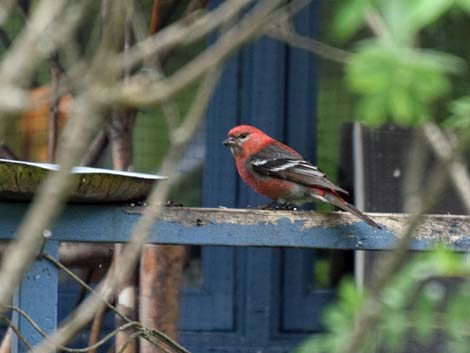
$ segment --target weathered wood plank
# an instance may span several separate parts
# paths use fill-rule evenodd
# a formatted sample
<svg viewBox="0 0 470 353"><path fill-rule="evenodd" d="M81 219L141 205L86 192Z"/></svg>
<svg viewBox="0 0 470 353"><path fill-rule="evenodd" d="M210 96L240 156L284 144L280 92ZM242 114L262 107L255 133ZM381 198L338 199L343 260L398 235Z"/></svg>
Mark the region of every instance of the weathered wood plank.
<svg viewBox="0 0 470 353"><path fill-rule="evenodd" d="M308 211L273 211L250 209L167 208L161 218L156 223L150 239L151 243L170 244L224 245L236 246L299 247L345 249L390 249L406 225L408 216L401 214L370 214L384 229L380 231L372 228L348 214L335 212L323 213ZM54 240L77 242L126 242L129 234L143 209L137 207L128 207L105 205L70 205L52 230ZM458 251L470 251L470 216L436 215L426 215L422 224L415 232L411 249L420 250L428 249L436 243L442 243ZM0 208L0 239L11 239L25 211L25 204L11 204L1 203Z"/></svg>

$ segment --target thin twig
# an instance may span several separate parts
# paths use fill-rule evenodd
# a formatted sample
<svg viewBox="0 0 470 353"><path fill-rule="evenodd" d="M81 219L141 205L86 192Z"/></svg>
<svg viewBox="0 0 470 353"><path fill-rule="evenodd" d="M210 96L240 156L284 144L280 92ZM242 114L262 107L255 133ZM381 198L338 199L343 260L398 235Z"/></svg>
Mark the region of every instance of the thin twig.
<svg viewBox="0 0 470 353"><path fill-rule="evenodd" d="M5 20L7 19L10 12L13 6L16 2L15 0L4 0L0 5L0 26L3 26Z"/></svg>
<svg viewBox="0 0 470 353"><path fill-rule="evenodd" d="M125 341L122 345L117 352L118 353L122 353L126 352L130 344L134 342L136 338L137 338L143 334L139 331L132 333L126 337L125 336ZM118 348L117 344L116 347L117 348Z"/></svg>
<svg viewBox="0 0 470 353"><path fill-rule="evenodd" d="M136 44L128 53L117 58L117 65L122 69L135 66L138 62L163 50L167 50L177 45L187 45L202 38L237 16L248 5L254 0L232 0L225 2L212 11L189 22L185 21L180 21L165 28L147 39Z"/></svg>
<svg viewBox="0 0 470 353"><path fill-rule="evenodd" d="M0 28L0 42L2 45L4 49L6 49L10 47L11 43L11 41L9 37L7 32L4 29Z"/></svg>
<svg viewBox="0 0 470 353"><path fill-rule="evenodd" d="M440 160L448 160L454 154L460 156L462 148L457 148L451 144L449 140L438 126L433 123L426 123L423 128L425 138L435 154ZM460 198L467 213L470 214L470 177L467 170L468 170L464 163L458 157L450 164L449 169L451 180L456 188L458 197Z"/></svg>
<svg viewBox="0 0 470 353"><path fill-rule="evenodd" d="M54 163L55 154L57 142L58 133L59 117L59 104L60 100L59 91L60 79L62 71L58 62L58 57L56 54L51 60L50 66L51 78L51 91L53 99L49 117L48 136L48 163Z"/></svg>
<svg viewBox="0 0 470 353"><path fill-rule="evenodd" d="M349 338L345 343L343 352L350 353L358 352L367 342L367 338L370 333L370 329L374 327L379 321L381 310L380 298L385 287L390 281L403 267L407 260L408 248L411 241L411 234L420 221L422 214L429 210L437 200L440 193L444 188L448 178L447 169L455 162L456 154L449 153L444 155L440 155L440 162L437 166L431 178L428 190L424 192L422 196L423 200L420 203L420 209L416 215L411 218L399 241L395 250L382 262L378 271L381 275L371 284L369 296L360 313ZM392 37L385 23L378 12L370 8L366 13L366 20L369 26L375 35L381 39L389 41ZM466 190L469 190L467 185Z"/></svg>
<svg viewBox="0 0 470 353"><path fill-rule="evenodd" d="M160 18L159 8L160 6L160 0L154 0L153 2L151 19L150 24L150 29L149 33L151 34L155 34L157 31L159 26Z"/></svg>
<svg viewBox="0 0 470 353"><path fill-rule="evenodd" d="M370 337L371 329L379 323L382 306L381 301L382 293L385 288L390 282L401 270L409 260L409 253L408 248L412 240L411 235L421 221L422 215L429 211L438 200L447 183L449 177L448 172L449 167L454 163L457 157L456 153L447 153L441 157L429 179L427 190L422 191L420 203L418 202L420 208L415 215L410 218L406 228L401 235L394 251L392 252L379 263L377 272L379 275L371 283L366 301L362 307L349 338L345 343L344 348L341 352L350 353L354 353L360 351L368 341L368 337Z"/></svg>
<svg viewBox="0 0 470 353"><path fill-rule="evenodd" d="M34 70L44 58L48 57L63 42L69 40L71 36L78 26L90 1L82 1L75 4L68 11L64 11L67 2L52 0L42 0L35 6L35 10L28 20L22 32L16 37L15 42L10 49L4 56L0 66L0 84L16 83L15 84L24 82L32 75ZM48 46L43 45L47 39ZM59 33L59 36L54 34Z"/></svg>
<svg viewBox="0 0 470 353"><path fill-rule="evenodd" d="M85 166L95 166L103 155L105 150L109 143L109 140L105 131L102 128L92 142L87 152L80 162L80 165Z"/></svg>
<svg viewBox="0 0 470 353"><path fill-rule="evenodd" d="M390 41L392 37L392 36L384 21L378 12L374 9L370 8L366 13L366 21L369 27L376 36L385 40Z"/></svg>
<svg viewBox="0 0 470 353"><path fill-rule="evenodd" d="M29 352L30 351L34 348L32 346L27 339L21 332L17 326L13 324L13 323L10 319L3 315L0 315L0 320L4 321L7 325L7 326L13 330L13 331L24 345L28 348Z"/></svg>
<svg viewBox="0 0 470 353"><path fill-rule="evenodd" d="M287 28L281 27L274 25L267 30L266 34L270 37L287 43L292 46L309 51L323 58L343 64L347 63L351 55L348 51L334 47L315 39L301 35Z"/></svg>
<svg viewBox="0 0 470 353"><path fill-rule="evenodd" d="M72 271L70 270L60 262L51 256L45 253L42 253L41 256L42 257L64 272L89 292L99 297L99 293L95 289L90 286L77 275ZM120 315L123 320L127 322L132 322L132 320L124 315L125 314L120 313L118 309L113 305L105 298L101 298L104 304L117 315Z"/></svg>
<svg viewBox="0 0 470 353"><path fill-rule="evenodd" d="M76 353L85 353L91 350L94 350L105 344L109 340L116 336L116 334L131 327L141 328L141 324L135 321L126 323L115 329L106 335L101 339L94 344L83 348L72 348L64 346L58 346L59 349L67 352ZM7 305L6 308L16 312L26 319L30 324L43 338L48 339L48 335L26 312L15 306Z"/></svg>
<svg viewBox="0 0 470 353"><path fill-rule="evenodd" d="M102 107L96 103L90 91L85 91L81 96L75 97L71 117L68 121L63 132L58 155L58 161L61 167L59 171L50 174L37 193L34 201L27 212L23 221L17 232L15 239L11 244L3 259L0 274L0 281L5 284L0 287L0 304L7 304L26 270L33 261L43 242L43 231L49 228L49 223L57 217L62 208L73 181L69 171L79 161L92 137L101 126L103 118L101 112ZM96 81L109 73L105 70L96 71ZM7 77L11 79L17 76L13 74ZM41 15L42 7L38 4L41 11L37 10ZM3 62L2 70L6 67Z"/></svg>
<svg viewBox="0 0 470 353"><path fill-rule="evenodd" d="M13 329L10 327L8 327L8 328L4 335L0 344L0 353L11 353L12 351L12 343Z"/></svg>
<svg viewBox="0 0 470 353"><path fill-rule="evenodd" d="M105 306L129 324L138 322L133 321L121 312L105 298L100 296L99 292L91 287L73 272L66 267L60 262L55 259L49 255L44 252L41 256L63 271L78 283L89 292L96 296L100 300L105 304ZM156 338L170 346L177 345L177 350L181 352L188 353L184 348L180 347L168 337L164 334L158 330L150 329L138 323L140 326L136 325L135 327L142 327L142 329L146 334Z"/></svg>
<svg viewBox="0 0 470 353"><path fill-rule="evenodd" d="M171 148L162 166L161 172L170 177L169 182L156 184L147 201L148 206L134 228L131 236L122 256L123 266L127 268L134 268L142 247L145 244L155 219L162 213L161 205L166 198L172 185L171 176L175 174L177 162L182 155L192 135L201 121L204 112L220 72L218 67L215 71L211 72L203 82L191 109L181 126L174 135ZM113 263L99 290L100 296L89 297L77 310L77 314L68 323L61 327L50 337L50 341L56 346L68 341L78 329L82 327L92 318L93 314L101 304L102 300L110 297L114 290L115 285L124 281L128 275L128 271L117 271ZM181 352L187 353L188 351L159 331L151 331L173 348ZM45 353L50 350L51 346L42 344L35 349L35 353Z"/></svg>
<svg viewBox="0 0 470 353"><path fill-rule="evenodd" d="M90 330L90 332L88 340L88 346L93 346L98 342L104 321L106 313L106 308L107 307L103 306L99 308L95 314ZM90 348L87 353L96 353L98 347L96 348Z"/></svg>
<svg viewBox="0 0 470 353"><path fill-rule="evenodd" d="M17 156L14 153L5 143L0 143L0 158L14 160L18 160Z"/></svg>
<svg viewBox="0 0 470 353"><path fill-rule="evenodd" d="M257 38L261 35L263 27L277 20L289 7L285 6L276 11L280 1L262 1L240 21L238 25L229 30L213 45L199 55L168 78L146 86L136 83L141 81L137 77L133 80L131 79L115 90L111 90L106 93L101 93L102 99L107 100L115 100L123 104L143 106L157 104L173 95L208 71L211 70L229 57L234 51L247 42Z"/></svg>

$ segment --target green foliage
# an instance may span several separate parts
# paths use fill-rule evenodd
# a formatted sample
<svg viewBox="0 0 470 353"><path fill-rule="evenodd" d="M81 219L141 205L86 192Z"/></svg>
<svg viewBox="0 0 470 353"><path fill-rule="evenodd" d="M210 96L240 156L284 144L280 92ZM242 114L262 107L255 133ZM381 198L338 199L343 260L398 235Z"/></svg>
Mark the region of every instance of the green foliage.
<svg viewBox="0 0 470 353"><path fill-rule="evenodd" d="M466 10L470 9L470 0L396 0L392 1L386 0L352 0L341 2L334 19L332 30L337 39L344 40L349 39L361 29L365 22L369 11L376 11L383 19L384 30L387 30L395 42L402 45L411 45L417 32L427 26L433 23L455 5L457 8Z"/></svg>
<svg viewBox="0 0 470 353"><path fill-rule="evenodd" d="M457 57L443 52L416 48L415 43L419 32L440 18L451 9L458 10L466 7L468 1L444 0L393 0L352 0L343 3L335 18L333 29L334 34L341 39L351 38L365 23L366 18L372 18L378 38L360 42L346 67L347 82L352 91L360 96L357 106L358 118L371 125L380 125L388 121L392 121L400 125L409 126L421 124L432 116L433 103L444 97L449 91L451 84L449 74L457 72L463 67L463 61Z"/></svg>
<svg viewBox="0 0 470 353"><path fill-rule="evenodd" d="M341 283L339 291L339 298L338 305L329 308L325 313L324 320L327 326L331 328L338 334L342 332L348 332L348 328L349 322L351 322L357 314L358 310L363 303L364 299L363 293L359 292L356 288L352 279L346 279Z"/></svg>
<svg viewBox="0 0 470 353"><path fill-rule="evenodd" d="M456 0L456 3L460 8L461 9L469 13L470 13L470 0Z"/></svg>
<svg viewBox="0 0 470 353"><path fill-rule="evenodd" d="M393 39L398 45L412 46L417 32L435 21L446 12L454 4L453 0L400 0L391 1L381 0L378 5L378 11L384 17L385 23Z"/></svg>
<svg viewBox="0 0 470 353"><path fill-rule="evenodd" d="M444 127L452 129L460 135L463 139L470 140L470 96L465 96L451 102L449 106L449 109L451 113L450 117L444 121L443 125Z"/></svg>
<svg viewBox="0 0 470 353"><path fill-rule="evenodd" d="M449 304L446 312L444 318L446 326L450 328L447 333L451 338L449 350L453 352L462 352L460 353L468 352L468 332L470 332L470 304L470 283L467 283L462 286L462 290L457 293Z"/></svg>
<svg viewBox="0 0 470 353"><path fill-rule="evenodd" d="M365 15L367 8L374 2L371 0L352 0L345 2L341 2L341 6L338 8L333 24L333 33L335 37L341 40L345 40L350 38L354 34L361 28L364 22Z"/></svg>
<svg viewBox="0 0 470 353"><path fill-rule="evenodd" d="M381 125L390 117L400 125L411 125L422 122L430 113L430 104L433 100L447 92L449 88L449 82L444 75L449 71L458 69L458 61L452 56L436 52L390 46L380 41L368 41L367 43L363 43L358 51L352 58L347 68L347 80L351 88L363 97L358 107L358 116L364 121L372 125Z"/></svg>
<svg viewBox="0 0 470 353"><path fill-rule="evenodd" d="M411 331L424 344L437 332L446 331L449 341L449 352L462 352L470 336L470 276L470 264L463 255L443 249L439 249L431 252L418 254L401 273L397 274L378 299L380 314L379 322L373 328L373 334L369 335L360 352L369 352L374 345L386 348L387 352L402 352L407 339ZM299 349L298 353L327 352L342 352L356 325L359 312L369 309L377 299L371 299L368 294L356 288L352 280L348 279L342 282L337 303L326 311L324 320L327 328L327 333L316 336L304 343ZM439 279L446 276L460 279L460 284L454 286L449 293Z"/></svg>
<svg viewBox="0 0 470 353"><path fill-rule="evenodd" d="M413 33L431 24L435 21L447 11L454 4L454 0L435 0L431 1L427 0L416 0L412 1L404 1L409 7L409 15L407 20L410 24L410 28L409 32Z"/></svg>

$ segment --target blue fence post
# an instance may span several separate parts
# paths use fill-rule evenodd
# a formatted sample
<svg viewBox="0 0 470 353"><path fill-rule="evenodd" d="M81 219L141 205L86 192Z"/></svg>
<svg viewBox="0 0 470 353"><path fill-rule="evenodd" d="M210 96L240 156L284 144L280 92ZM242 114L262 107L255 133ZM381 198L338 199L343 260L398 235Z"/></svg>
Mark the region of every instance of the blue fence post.
<svg viewBox="0 0 470 353"><path fill-rule="evenodd" d="M27 273L15 294L13 300L13 304L24 311L36 322L39 327L47 333L54 331L57 325L57 314L59 273L58 269L48 261L44 259L38 259L33 264ZM41 342L43 338L31 325L24 317L13 311L12 316L13 323L17 326L22 334L30 344L34 346ZM44 248L44 252L53 257L58 259L58 249L59 243L56 241L48 240ZM28 352L27 348L16 335L13 335L12 346L12 353L19 353Z"/></svg>

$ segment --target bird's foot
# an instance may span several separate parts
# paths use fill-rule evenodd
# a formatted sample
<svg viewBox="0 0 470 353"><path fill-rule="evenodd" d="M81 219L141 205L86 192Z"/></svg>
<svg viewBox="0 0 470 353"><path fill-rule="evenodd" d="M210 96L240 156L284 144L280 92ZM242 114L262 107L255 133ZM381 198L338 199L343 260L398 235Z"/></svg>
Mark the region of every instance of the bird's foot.
<svg viewBox="0 0 470 353"><path fill-rule="evenodd" d="M288 210L293 211L297 210L297 208L294 204L288 203L282 203L284 204L280 204L279 209L280 210Z"/></svg>
<svg viewBox="0 0 470 353"><path fill-rule="evenodd" d="M168 199L165 205L167 207L172 207L170 208L178 207L176 208L180 207L184 207L184 205L182 203L176 202L169 200Z"/></svg>
<svg viewBox="0 0 470 353"><path fill-rule="evenodd" d="M272 202L262 205L258 206L257 208L261 210L274 210L279 209L279 204L277 202L273 201Z"/></svg>
<svg viewBox="0 0 470 353"><path fill-rule="evenodd" d="M287 203L279 203L274 201L260 206L259 205L258 209L265 210L297 210L297 209L293 204Z"/></svg>

